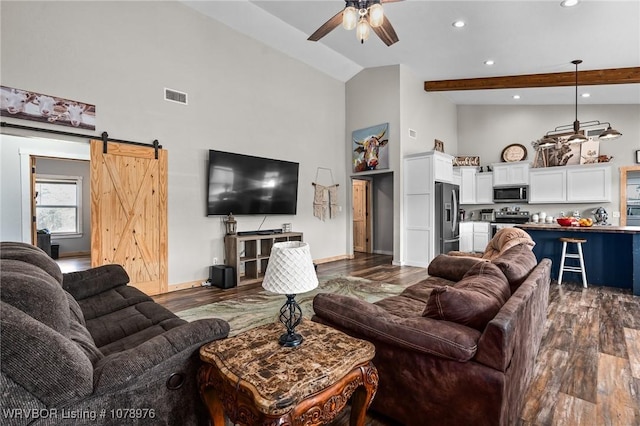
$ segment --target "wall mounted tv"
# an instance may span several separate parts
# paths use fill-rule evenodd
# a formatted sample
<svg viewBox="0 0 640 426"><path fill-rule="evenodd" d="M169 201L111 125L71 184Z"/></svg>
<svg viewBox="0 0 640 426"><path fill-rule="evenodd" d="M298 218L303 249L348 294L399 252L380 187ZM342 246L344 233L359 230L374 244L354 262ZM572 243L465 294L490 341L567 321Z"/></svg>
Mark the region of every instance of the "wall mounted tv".
<svg viewBox="0 0 640 426"><path fill-rule="evenodd" d="M207 210L207 215L227 215L231 213L235 215L266 215L271 214L294 215L297 209L298 175L299 167L298 163L213 150L209 150L209 156Z"/></svg>

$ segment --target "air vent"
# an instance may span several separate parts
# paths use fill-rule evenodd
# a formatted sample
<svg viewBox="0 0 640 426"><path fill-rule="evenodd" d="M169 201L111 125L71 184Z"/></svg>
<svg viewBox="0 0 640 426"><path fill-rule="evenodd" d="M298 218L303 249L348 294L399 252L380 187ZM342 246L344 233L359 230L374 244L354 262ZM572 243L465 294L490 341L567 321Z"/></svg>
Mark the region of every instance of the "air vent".
<svg viewBox="0 0 640 426"><path fill-rule="evenodd" d="M164 89L165 96L165 100L182 104L186 105L188 104L187 99L187 93L182 92L167 88Z"/></svg>
<svg viewBox="0 0 640 426"><path fill-rule="evenodd" d="M415 139L417 138L417 134L416 130L409 128L408 131L409 137L413 139Z"/></svg>

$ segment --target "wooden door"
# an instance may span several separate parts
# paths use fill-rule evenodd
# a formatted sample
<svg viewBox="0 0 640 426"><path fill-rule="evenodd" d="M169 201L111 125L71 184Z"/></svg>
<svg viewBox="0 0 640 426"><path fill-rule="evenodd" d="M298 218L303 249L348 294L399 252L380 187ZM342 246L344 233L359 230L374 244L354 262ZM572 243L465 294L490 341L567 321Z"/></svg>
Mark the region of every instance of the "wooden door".
<svg viewBox="0 0 640 426"><path fill-rule="evenodd" d="M353 251L371 253L370 216L370 182L366 180L353 180L353 238Z"/></svg>
<svg viewBox="0 0 640 426"><path fill-rule="evenodd" d="M112 263L121 264L130 276L130 284L150 295L168 292L167 260L167 151L159 148L156 160L154 148L120 143L109 142L107 153L103 154L103 141L91 140L91 261L92 267Z"/></svg>

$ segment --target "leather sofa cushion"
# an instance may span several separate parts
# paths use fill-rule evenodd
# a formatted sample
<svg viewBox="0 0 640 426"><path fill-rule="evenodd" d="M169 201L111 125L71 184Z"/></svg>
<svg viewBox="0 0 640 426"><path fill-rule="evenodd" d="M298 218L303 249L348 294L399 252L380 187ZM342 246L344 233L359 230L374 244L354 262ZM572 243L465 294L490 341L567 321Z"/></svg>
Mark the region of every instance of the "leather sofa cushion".
<svg viewBox="0 0 640 426"><path fill-rule="evenodd" d="M440 254L431 261L428 267L428 274L431 276L439 277L456 282L460 281L469 270L476 264L480 262L487 262L487 260L477 257Z"/></svg>
<svg viewBox="0 0 640 426"><path fill-rule="evenodd" d="M473 266L460 281L452 286L446 286L434 288L427 302L423 315L430 318L450 321L469 326L482 332L491 318L492 320L510 296L510 289L507 279L498 267L488 262L481 262Z"/></svg>
<svg viewBox="0 0 640 426"><path fill-rule="evenodd" d="M509 283L511 294L515 293L519 286L523 283L530 273L537 265L537 259L529 246L523 244L512 247L492 261L503 273L506 277Z"/></svg>

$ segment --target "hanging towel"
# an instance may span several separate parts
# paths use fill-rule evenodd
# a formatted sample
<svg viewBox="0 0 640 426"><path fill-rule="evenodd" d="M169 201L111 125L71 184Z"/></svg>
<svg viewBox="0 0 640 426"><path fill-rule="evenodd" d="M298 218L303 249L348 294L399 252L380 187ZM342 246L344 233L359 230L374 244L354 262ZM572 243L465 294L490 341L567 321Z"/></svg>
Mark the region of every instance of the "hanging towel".
<svg viewBox="0 0 640 426"><path fill-rule="evenodd" d="M330 219L336 217L339 209L338 202L338 194L337 192L338 184L327 186L325 186L314 183L315 190L314 193L313 210L314 216L324 221L328 214Z"/></svg>

